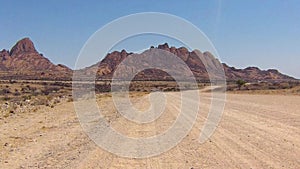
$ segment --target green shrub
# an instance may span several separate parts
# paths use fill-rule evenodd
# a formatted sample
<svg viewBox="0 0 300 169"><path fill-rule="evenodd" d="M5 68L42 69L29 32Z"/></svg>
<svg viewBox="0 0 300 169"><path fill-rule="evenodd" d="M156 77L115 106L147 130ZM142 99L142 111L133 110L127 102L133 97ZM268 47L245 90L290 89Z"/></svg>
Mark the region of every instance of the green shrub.
<svg viewBox="0 0 300 169"><path fill-rule="evenodd" d="M240 88L246 84L246 82L244 80L240 79L236 81L237 86L238 85L240 91L242 89Z"/></svg>

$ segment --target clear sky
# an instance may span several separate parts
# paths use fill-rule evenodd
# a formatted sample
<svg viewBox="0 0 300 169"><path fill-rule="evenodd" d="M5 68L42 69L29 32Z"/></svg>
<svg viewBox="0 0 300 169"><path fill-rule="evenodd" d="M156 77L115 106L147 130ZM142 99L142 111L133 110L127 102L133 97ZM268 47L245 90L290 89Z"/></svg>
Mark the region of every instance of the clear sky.
<svg viewBox="0 0 300 169"><path fill-rule="evenodd" d="M30 37L35 44L36 48L54 63L62 63L72 68L74 65L79 52L86 41L94 32L109 22L122 16L139 12L160 12L173 14L183 18L191 22L204 32L210 39L213 43L218 51L221 61L238 68L243 68L249 66L257 66L263 69L274 68L278 69L282 72L300 79L300 0L294 0L214 0L200 1L192 0L188 1L166 0L162 1L142 0L135 1L131 0L89 1L65 0L37 1L39 0L13 1L15 0L7 1L0 0L0 48L10 49L14 45L16 41L24 37ZM151 44L146 44L145 48L151 45L156 45L161 42L155 41Z"/></svg>

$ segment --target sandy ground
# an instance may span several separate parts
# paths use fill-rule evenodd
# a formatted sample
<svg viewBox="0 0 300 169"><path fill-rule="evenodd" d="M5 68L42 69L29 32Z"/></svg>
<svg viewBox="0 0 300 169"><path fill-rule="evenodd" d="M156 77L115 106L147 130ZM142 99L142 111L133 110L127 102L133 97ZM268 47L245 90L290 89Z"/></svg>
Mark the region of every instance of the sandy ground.
<svg viewBox="0 0 300 169"><path fill-rule="evenodd" d="M0 120L0 168L119 168L159 168L163 169L174 168L187 169L211 168L300 168L300 96L260 95L228 94L223 117L216 131L210 139L203 144L199 144L198 138L210 105L210 95L206 93L201 93L201 107L197 121L190 133L174 148L158 156L145 159L132 159L119 157L100 148L84 133L79 123L72 103L63 103L53 108L46 107L34 113L28 113L16 114L8 118ZM119 115L113 107L111 100L106 96L101 96L98 104L106 110L105 116L113 128L122 133L134 137L153 136L166 130L173 123L177 116L176 107L178 103L168 100L168 105L165 112L154 122L142 125L130 122ZM136 108L148 107L149 102L133 98Z"/></svg>

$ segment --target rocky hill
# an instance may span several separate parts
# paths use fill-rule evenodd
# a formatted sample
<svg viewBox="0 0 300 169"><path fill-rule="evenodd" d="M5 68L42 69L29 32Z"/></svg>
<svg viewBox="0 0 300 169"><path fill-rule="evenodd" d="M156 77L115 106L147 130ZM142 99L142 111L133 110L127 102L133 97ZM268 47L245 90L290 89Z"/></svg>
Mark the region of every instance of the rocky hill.
<svg viewBox="0 0 300 169"><path fill-rule="evenodd" d="M189 68L198 81L207 81L209 78L205 67L203 61L210 67L218 65L223 66L227 81L241 79L249 81L285 81L296 80L289 76L285 75L274 69L262 70L256 67L250 67L243 69L238 69L229 66L223 63L222 65L219 62L210 52L201 52L198 50L189 51L186 47L170 47L167 43L153 47L139 54L129 53L124 50L120 51L116 51L107 54L103 60L89 67L82 69L83 74L91 74L96 73L98 79L111 79L114 73L121 62L130 55L136 55L140 58L144 58L151 57L151 55L164 55L165 56L156 57L156 63L170 62L171 66L170 68L176 70L181 70L182 68L180 64L174 63L170 59L166 61L166 56L172 54L180 58ZM69 68L61 64L56 65L37 51L34 46L33 42L28 38L24 38L16 43L10 50L3 49L0 53L0 77L2 80L7 79L29 79L33 80L35 79L54 80L71 80L73 71ZM139 73L135 76L135 80L173 80L173 78L167 73L163 71L155 69L148 69ZM123 74L119 75L125 77L129 70L133 69L131 67L123 65L122 70ZM141 59L136 64L142 68L150 65ZM153 49L159 49L166 52L162 54ZM183 70L181 76L188 76Z"/></svg>
<svg viewBox="0 0 300 169"><path fill-rule="evenodd" d="M170 52L180 58L186 63L193 73L197 80L204 81L208 81L208 74L204 65L202 62L204 60L209 62L214 65L220 62L209 52L203 52L203 53L198 50L189 51L187 48L183 47L178 48L174 47L171 47L166 43L155 48ZM277 70L273 69L265 70L261 70L256 67L250 67L243 69L238 69L229 66L223 62L223 66L225 73L227 81L234 81L239 79L243 79L249 81L285 81L296 80L292 77L288 76L281 73ZM110 79L115 71L118 65L127 57L134 53L129 53L124 50L120 51L122 52L117 51L107 54L105 58L101 61L96 64L86 68L83 70L87 74L89 74L97 72L97 79ZM158 70L146 70L136 75L135 80L172 80L172 78L165 72ZM147 57L147 55L154 47L152 46L150 49L140 54L133 54L142 57ZM137 64L147 65L147 63L143 62ZM173 69L179 69L175 64ZM129 68L124 68L124 74L128 69ZM160 63L165 61L161 60Z"/></svg>
<svg viewBox="0 0 300 169"><path fill-rule="evenodd" d="M32 41L28 38L24 38L16 43L11 49L10 51L3 49L0 53L0 68L1 74L0 72L1 79L51 79L49 80L56 79L70 79L72 73L71 69L61 64L55 65L48 59L41 54L36 50Z"/></svg>

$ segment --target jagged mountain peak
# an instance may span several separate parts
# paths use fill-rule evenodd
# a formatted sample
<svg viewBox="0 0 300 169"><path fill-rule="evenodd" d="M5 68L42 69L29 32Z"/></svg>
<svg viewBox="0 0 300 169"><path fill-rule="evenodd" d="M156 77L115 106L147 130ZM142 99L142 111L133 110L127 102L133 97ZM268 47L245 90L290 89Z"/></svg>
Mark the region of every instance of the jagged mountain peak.
<svg viewBox="0 0 300 169"><path fill-rule="evenodd" d="M207 51L202 52L197 49L190 51L184 47L177 47L171 46L170 48L168 43L163 44L159 44L157 47L151 46L150 50L155 49L153 48L164 50L172 53L183 60L189 67L193 73L196 79L203 80L208 80L208 76L206 68L204 65L209 66L214 66L221 65L218 60L211 52ZM222 63L227 80L233 80L242 79L250 81L261 80L294 80L294 78L288 76L283 74L276 70L261 70L255 67L249 67L245 69L237 69L233 67L226 65L228 64ZM107 54L105 58L101 61L96 64L86 68L84 70L87 74L91 74L91 72L97 72L97 77L100 79L110 79L113 75L115 71L118 66L127 56L133 53L128 53L124 50L120 51L122 52L117 51ZM172 79L164 76L166 75L162 72L158 71L152 71L151 75L146 72L142 73L136 78L139 80L151 79L158 80ZM146 52L147 50L136 55L143 55L151 54L151 52ZM125 77L126 71L132 68L124 68L123 72ZM149 63L138 63L141 64L146 65ZM173 66L176 68L176 65Z"/></svg>
<svg viewBox="0 0 300 169"><path fill-rule="evenodd" d="M4 79L7 78L14 79L12 78L25 79L30 75L29 78L42 79L54 79L58 77L61 79L65 78L69 79L72 74L72 70L65 66L60 64L58 65L53 64L49 59L38 53L34 46L33 42L28 38L24 38L20 40L12 47L10 51L4 49L0 51L0 71L4 72L8 72L7 77L0 77ZM213 54L207 51L202 52L197 49L190 51L184 47L176 47L172 46L170 47L168 43L158 45L157 47L150 46L150 51L154 48L167 51L182 59L189 67L196 78L200 80L208 80L208 76L207 71L204 65L211 66L220 65L218 60L213 55ZM249 67L245 69L238 69L229 66L223 63L224 70L227 80L245 79L250 81L261 80L295 80L295 79L286 75L282 74L277 70L273 69L265 70L261 70L255 67ZM107 79L111 78L118 65L129 55L134 53L129 53L125 50L108 53L104 59L93 65L84 69L84 70L88 75L92 72L97 72L97 77L100 79ZM139 74L137 79L142 80L148 79L159 80L167 80L172 79L165 73L157 70L153 71L152 70ZM144 52L134 55L146 57L143 55L151 54L151 52ZM180 69L180 65L173 64L174 69ZM123 72L126 74L127 70L131 70L131 68L125 68ZM144 65L147 67L147 63L141 62L140 65ZM162 56L160 59L164 59Z"/></svg>
<svg viewBox="0 0 300 169"><path fill-rule="evenodd" d="M28 38L23 38L16 43L11 49L10 51L3 49L0 53L0 70L4 76L3 79L60 79L64 78L66 79L70 79L72 70L65 66L60 64L58 65L53 64L49 59L45 57L36 50L33 42Z"/></svg>
<svg viewBox="0 0 300 169"><path fill-rule="evenodd" d="M18 41L11 49L9 54L11 55L9 56L15 56L21 53L37 53L37 50L35 48L33 42L29 39L31 38L25 37L27 38L24 38Z"/></svg>

